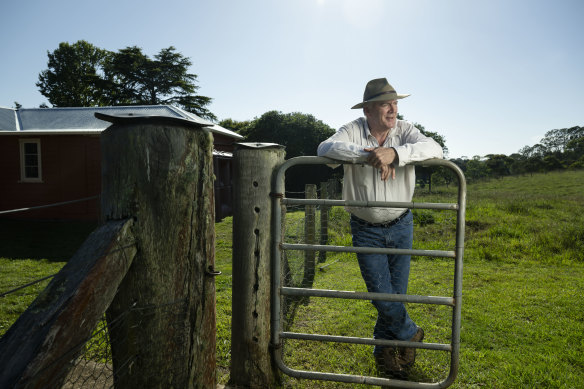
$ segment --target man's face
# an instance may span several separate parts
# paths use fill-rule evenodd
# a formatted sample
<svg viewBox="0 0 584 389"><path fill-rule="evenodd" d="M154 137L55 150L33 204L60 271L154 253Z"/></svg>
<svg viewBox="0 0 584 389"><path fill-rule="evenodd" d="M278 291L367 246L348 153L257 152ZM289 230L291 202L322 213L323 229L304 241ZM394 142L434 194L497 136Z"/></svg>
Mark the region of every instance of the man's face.
<svg viewBox="0 0 584 389"><path fill-rule="evenodd" d="M398 110L398 100L389 100L391 101L374 102L365 106L364 111L366 117L370 128L374 130L381 131L381 130L385 131L395 127L396 126Z"/></svg>

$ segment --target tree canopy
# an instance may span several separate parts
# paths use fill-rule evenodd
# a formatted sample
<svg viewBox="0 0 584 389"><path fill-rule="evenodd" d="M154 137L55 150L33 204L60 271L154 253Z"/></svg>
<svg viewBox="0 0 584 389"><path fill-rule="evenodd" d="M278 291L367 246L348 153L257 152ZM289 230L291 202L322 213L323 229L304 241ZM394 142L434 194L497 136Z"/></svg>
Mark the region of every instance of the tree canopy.
<svg viewBox="0 0 584 389"><path fill-rule="evenodd" d="M39 74L39 82L35 85L39 86L40 93L46 97L53 106L62 107L83 107L107 105L107 99L104 93L105 86L103 78L100 74L106 57L108 56L108 52L82 40L72 44L62 42L52 53L48 52L48 68Z"/></svg>
<svg viewBox="0 0 584 389"><path fill-rule="evenodd" d="M284 113L277 111L268 111L245 126L240 126L239 131L246 139L246 141L257 142L271 142L280 144L285 146L287 158L305 155L316 155L316 149L320 143L335 133L334 129L314 117L313 115L296 112L292 113Z"/></svg>
<svg viewBox="0 0 584 389"><path fill-rule="evenodd" d="M335 133L335 130L312 115L297 112L291 113L283 113L279 111L269 111L251 121L238 122L231 119L225 119L218 124L233 130L244 136L246 142L264 142L275 143L285 146L287 159L299 156L310 155L316 155L317 148L320 143ZM333 173L331 169L325 166L317 165L308 169L304 166L291 168L287 175L286 182L287 191L298 192L303 192L305 183L318 184L331 178Z"/></svg>
<svg viewBox="0 0 584 389"><path fill-rule="evenodd" d="M190 59L177 52L173 46L163 49L152 59L143 53L141 48L135 46L127 47L116 52L101 49L85 41L81 40L73 44L63 42L52 53L48 52L48 68L40 73L37 85L40 91L54 107L80 107L130 105L153 105L162 104L175 105L201 117L213 120L218 119L206 107L210 104L211 98L197 94L197 75L189 72L192 63Z"/></svg>
<svg viewBox="0 0 584 389"><path fill-rule="evenodd" d="M501 154L490 154L483 157L476 156L469 160L465 157L452 160L464 171L468 180L472 181L487 178L499 178L510 175L535 173L556 170L584 168L584 127L576 126L568 128L549 130L539 143L532 146L525 146L515 153L508 156Z"/></svg>

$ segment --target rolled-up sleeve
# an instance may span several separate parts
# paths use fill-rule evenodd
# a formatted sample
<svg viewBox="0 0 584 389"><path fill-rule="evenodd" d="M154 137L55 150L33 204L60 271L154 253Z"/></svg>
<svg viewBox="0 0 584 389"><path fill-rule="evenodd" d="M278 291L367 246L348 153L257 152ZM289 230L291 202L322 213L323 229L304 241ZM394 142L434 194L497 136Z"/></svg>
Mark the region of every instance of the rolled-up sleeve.
<svg viewBox="0 0 584 389"><path fill-rule="evenodd" d="M399 158L399 166L403 166L411 162L423 161L434 158L443 159L443 151L441 146L433 139L424 135L416 128L410 124L408 128L401 134L402 138L401 145L397 146L393 146L397 153Z"/></svg>
<svg viewBox="0 0 584 389"><path fill-rule="evenodd" d="M357 162L361 162L365 160L368 153L364 151L365 146L357 144L352 142L346 129L341 128L332 136L319 144L317 151L317 155L343 161Z"/></svg>

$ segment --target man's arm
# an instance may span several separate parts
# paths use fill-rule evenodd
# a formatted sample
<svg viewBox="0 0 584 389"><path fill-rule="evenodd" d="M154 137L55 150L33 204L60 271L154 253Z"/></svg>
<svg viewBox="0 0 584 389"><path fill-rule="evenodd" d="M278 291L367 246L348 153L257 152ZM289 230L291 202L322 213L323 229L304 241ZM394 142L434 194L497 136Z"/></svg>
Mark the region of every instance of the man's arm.
<svg viewBox="0 0 584 389"><path fill-rule="evenodd" d="M343 161L358 162L365 162L366 159L369 153L364 151L364 146L352 142L352 140L346 128L341 127L336 133L326 140L320 143L317 150L317 155Z"/></svg>
<svg viewBox="0 0 584 389"><path fill-rule="evenodd" d="M436 158L443 159L443 151L441 146L433 139L424 135L416 128L411 124L409 124L410 127L404 132L402 140L402 145L393 147L398 155L398 162L399 166L403 166L411 162L423 161L429 159Z"/></svg>

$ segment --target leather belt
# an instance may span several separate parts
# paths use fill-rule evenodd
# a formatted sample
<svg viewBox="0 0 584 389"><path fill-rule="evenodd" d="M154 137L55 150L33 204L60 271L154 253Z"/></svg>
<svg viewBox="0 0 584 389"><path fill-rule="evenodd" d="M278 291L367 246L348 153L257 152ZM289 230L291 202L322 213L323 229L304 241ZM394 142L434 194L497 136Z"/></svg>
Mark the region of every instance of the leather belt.
<svg viewBox="0 0 584 389"><path fill-rule="evenodd" d="M387 228L392 226L398 223L410 213L410 209L408 209L396 218L388 222L384 223L372 223L359 218L352 214L351 215L351 219L352 219L360 223L373 227L380 227Z"/></svg>

